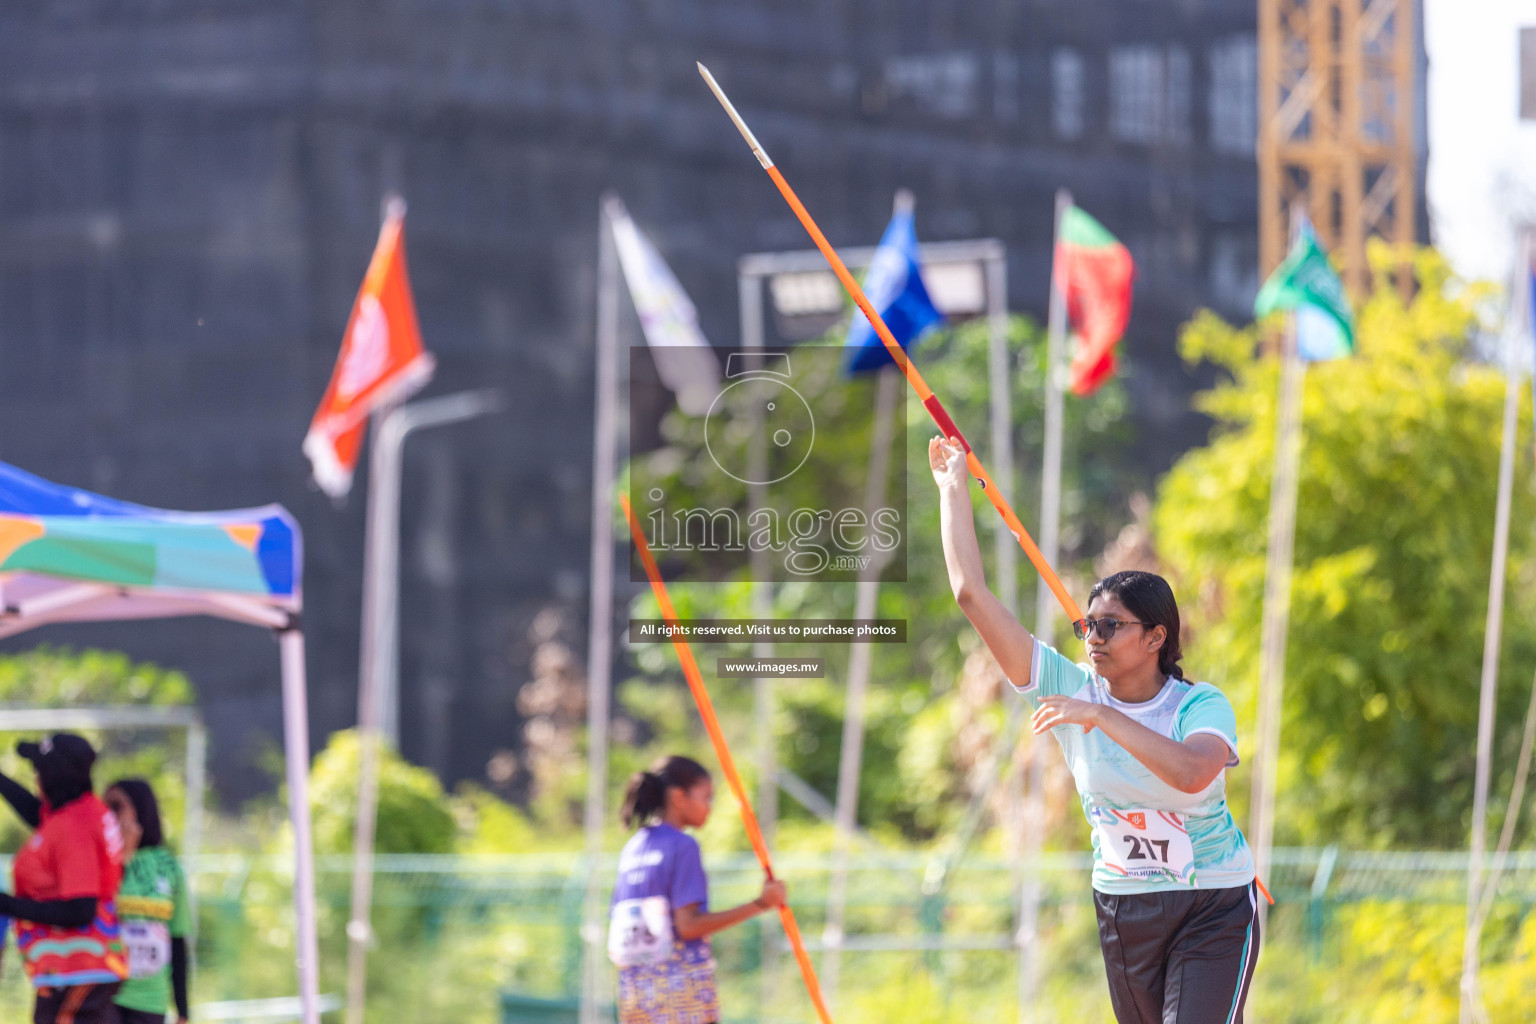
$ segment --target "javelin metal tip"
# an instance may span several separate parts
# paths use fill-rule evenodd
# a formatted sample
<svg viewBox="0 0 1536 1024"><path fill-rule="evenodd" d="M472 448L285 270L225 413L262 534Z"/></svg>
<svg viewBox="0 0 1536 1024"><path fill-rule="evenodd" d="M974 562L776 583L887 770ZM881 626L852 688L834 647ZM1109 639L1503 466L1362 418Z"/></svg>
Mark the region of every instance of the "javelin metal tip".
<svg viewBox="0 0 1536 1024"><path fill-rule="evenodd" d="M773 162L742 118L708 69L700 62L696 60L696 66L710 89L722 105L733 122L749 145L762 167L766 169L773 166Z"/></svg>

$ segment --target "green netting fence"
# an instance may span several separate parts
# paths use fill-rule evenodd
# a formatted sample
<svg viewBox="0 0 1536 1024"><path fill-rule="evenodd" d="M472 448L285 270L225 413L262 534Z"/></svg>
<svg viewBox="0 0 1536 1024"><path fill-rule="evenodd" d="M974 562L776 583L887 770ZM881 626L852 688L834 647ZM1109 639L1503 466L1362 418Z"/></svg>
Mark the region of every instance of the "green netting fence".
<svg viewBox="0 0 1536 1024"><path fill-rule="evenodd" d="M390 856L377 859L374 920L378 943L369 960L369 1019L531 1024L573 1020L581 957L580 919L588 866L580 854L511 856ZM1277 900L1249 1014L1250 1022L1455 1021L1465 912L1466 854L1338 851L1330 849L1278 849L1271 887ZM858 853L849 858L846 933L835 1013L839 1022L1017 1020L1020 995L1015 929L1022 871L1002 857L975 855L954 868L942 893L924 893L928 853ZM294 994L290 867L285 858L212 855L199 858L192 875L199 905L193 1002L227 1014L245 1002ZM1037 869L1045 904L1037 946L1042 981L1031 1002L1037 1021L1111 1022L1098 950L1086 854L1044 856ZM1510 856L1484 940L1484 988L1491 1020L1536 1020L1536 850ZM815 1019L773 918L768 929L751 922L716 937L724 1020L733 1024L785 1024ZM338 857L318 864L323 993L343 993L350 862ZM776 861L815 957L820 955L830 864L825 854L783 854ZM713 904L726 906L755 896L761 875L750 854L707 858ZM0 1019L25 1019L27 994L12 947L0 968ZM608 857L597 868L604 887L611 884L615 863Z"/></svg>

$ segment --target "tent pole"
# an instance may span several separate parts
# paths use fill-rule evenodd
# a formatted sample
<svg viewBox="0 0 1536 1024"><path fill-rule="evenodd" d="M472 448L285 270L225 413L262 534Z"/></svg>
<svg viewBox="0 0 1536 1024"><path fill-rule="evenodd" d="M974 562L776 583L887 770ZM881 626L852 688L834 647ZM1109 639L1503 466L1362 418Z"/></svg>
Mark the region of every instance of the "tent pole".
<svg viewBox="0 0 1536 1024"><path fill-rule="evenodd" d="M297 924L296 951L303 1024L319 1024L318 985L318 947L315 908L315 876L308 788L309 756L305 646L302 630L291 626L280 633L284 720L285 750L290 818L293 830L295 853L294 899Z"/></svg>

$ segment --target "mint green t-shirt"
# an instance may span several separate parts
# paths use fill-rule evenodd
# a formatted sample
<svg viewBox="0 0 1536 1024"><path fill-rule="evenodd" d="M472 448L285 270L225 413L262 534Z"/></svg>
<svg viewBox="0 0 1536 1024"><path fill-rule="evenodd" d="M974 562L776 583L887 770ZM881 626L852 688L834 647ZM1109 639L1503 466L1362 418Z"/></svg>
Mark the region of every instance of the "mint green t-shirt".
<svg viewBox="0 0 1536 1024"><path fill-rule="evenodd" d="M1051 730L1063 751L1093 833L1094 863L1092 887L1110 895L1246 886L1256 875L1249 847L1226 805L1224 770L1203 791L1185 794L1164 782L1099 728L1086 734L1080 725L1063 725ZM1154 699L1138 704L1118 701L1110 695L1107 683L1085 664L1076 664L1052 648L1036 640L1030 684L1014 687L1034 709L1042 696L1059 695L1111 707L1150 729L1179 742L1203 732L1219 736L1229 747L1228 768L1238 764L1235 715L1227 698L1214 685L1169 678Z"/></svg>
<svg viewBox="0 0 1536 1024"><path fill-rule="evenodd" d="M140 1012L166 1014L172 1002L170 939L187 935L190 917L184 874L174 854L162 846L138 849L126 866L117 901L117 906L125 951L128 955L130 976L122 985L114 1000L117 1005Z"/></svg>

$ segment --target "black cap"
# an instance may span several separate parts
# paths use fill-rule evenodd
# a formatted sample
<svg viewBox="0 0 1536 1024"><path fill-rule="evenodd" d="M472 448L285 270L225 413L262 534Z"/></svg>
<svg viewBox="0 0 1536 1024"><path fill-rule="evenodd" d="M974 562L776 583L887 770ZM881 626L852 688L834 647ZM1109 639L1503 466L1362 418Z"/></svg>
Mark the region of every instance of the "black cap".
<svg viewBox="0 0 1536 1024"><path fill-rule="evenodd" d="M63 769L67 774L88 775L96 757L96 752L90 743L79 735L68 733L56 733L38 742L18 742L16 749L20 755L30 761L41 772L48 766Z"/></svg>

